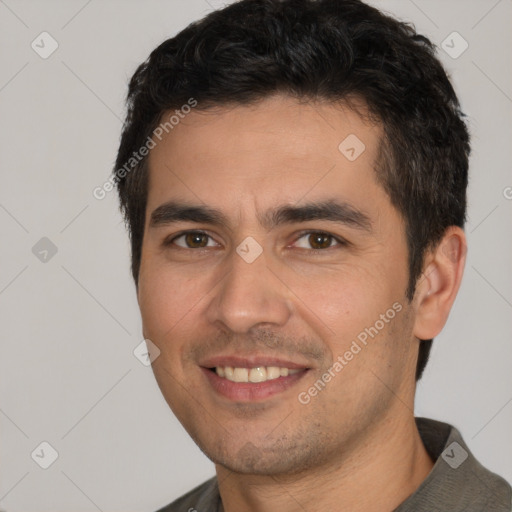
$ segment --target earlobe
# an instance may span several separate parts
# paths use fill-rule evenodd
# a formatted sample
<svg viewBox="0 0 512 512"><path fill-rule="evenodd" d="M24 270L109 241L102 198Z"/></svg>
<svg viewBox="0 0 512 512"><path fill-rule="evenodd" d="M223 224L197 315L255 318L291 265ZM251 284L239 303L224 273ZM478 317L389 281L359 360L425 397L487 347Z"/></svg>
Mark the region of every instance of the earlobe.
<svg viewBox="0 0 512 512"><path fill-rule="evenodd" d="M416 315L414 327L414 335L419 339L431 339L439 334L446 322L460 286L465 263L467 249L466 238L462 229L452 225L446 231L442 239L435 249L431 250L425 257L424 264L424 270L417 283L414 301L416 308Z"/></svg>

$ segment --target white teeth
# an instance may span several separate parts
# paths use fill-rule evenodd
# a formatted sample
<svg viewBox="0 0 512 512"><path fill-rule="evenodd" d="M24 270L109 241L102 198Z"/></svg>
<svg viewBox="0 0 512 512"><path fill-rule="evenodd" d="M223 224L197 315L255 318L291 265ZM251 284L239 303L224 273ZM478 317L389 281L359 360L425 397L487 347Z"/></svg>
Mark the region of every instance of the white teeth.
<svg viewBox="0 0 512 512"><path fill-rule="evenodd" d="M280 377L280 371L279 367L267 367L267 378L268 380L272 380Z"/></svg>
<svg viewBox="0 0 512 512"><path fill-rule="evenodd" d="M263 382L267 380L267 371L265 367L256 367L258 368L254 368L250 369L248 379L251 382Z"/></svg>
<svg viewBox="0 0 512 512"><path fill-rule="evenodd" d="M236 367L238 368L234 368L233 379L234 382L247 382L249 381L248 376L249 372L247 368L240 368Z"/></svg>
<svg viewBox="0 0 512 512"><path fill-rule="evenodd" d="M279 367L271 366L267 367L263 366L252 368L235 367L235 368L228 366L224 367L218 366L215 370L218 376L234 382L244 383L249 382L254 383L263 382L276 379L280 377L286 377L297 373L301 371L300 369L290 369L283 367Z"/></svg>

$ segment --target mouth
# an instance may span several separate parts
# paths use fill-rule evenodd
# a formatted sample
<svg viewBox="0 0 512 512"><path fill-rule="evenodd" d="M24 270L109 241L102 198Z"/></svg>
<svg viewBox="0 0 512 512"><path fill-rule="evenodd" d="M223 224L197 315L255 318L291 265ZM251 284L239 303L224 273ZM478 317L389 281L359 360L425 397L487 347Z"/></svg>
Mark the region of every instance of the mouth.
<svg viewBox="0 0 512 512"><path fill-rule="evenodd" d="M242 383L249 382L254 383L265 382L277 379L281 377L286 377L300 372L300 369L290 369L286 367L268 366L260 366L252 368L225 366L218 366L213 369L219 377L224 378L232 382Z"/></svg>
<svg viewBox="0 0 512 512"><path fill-rule="evenodd" d="M305 376L311 368L294 363L282 361L265 361L252 358L243 360L230 358L229 362L224 359L214 363L212 362L200 367L208 382L215 392L232 401L241 402L249 402L260 401L282 393L289 389Z"/></svg>

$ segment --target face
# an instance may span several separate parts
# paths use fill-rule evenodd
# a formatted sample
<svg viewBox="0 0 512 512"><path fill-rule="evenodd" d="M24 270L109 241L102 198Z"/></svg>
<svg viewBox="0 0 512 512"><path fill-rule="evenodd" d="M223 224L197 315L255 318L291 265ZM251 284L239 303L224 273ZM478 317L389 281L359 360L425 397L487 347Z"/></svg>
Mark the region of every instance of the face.
<svg viewBox="0 0 512 512"><path fill-rule="evenodd" d="M145 336L161 350L152 367L161 390L172 410L203 451L215 462L236 472L275 475L301 471L348 455L410 412L402 403L413 396L416 347L412 333L415 313L404 296L408 281L407 250L403 220L377 181L375 172L381 129L364 121L348 107L322 103L302 104L286 96L274 96L257 104L190 113L151 150L149 161L149 187L138 294Z"/></svg>

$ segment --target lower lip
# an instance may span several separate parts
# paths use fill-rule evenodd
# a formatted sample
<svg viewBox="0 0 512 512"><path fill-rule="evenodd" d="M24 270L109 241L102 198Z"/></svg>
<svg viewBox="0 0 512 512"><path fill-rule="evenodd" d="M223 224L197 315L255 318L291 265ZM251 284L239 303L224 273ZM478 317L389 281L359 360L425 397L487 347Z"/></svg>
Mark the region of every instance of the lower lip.
<svg viewBox="0 0 512 512"><path fill-rule="evenodd" d="M308 370L306 369L297 373L275 379L257 383L233 382L227 379L220 377L213 371L206 368L202 368L203 372L216 392L225 397L231 400L241 402L251 402L265 399L283 392L289 389L305 376Z"/></svg>

